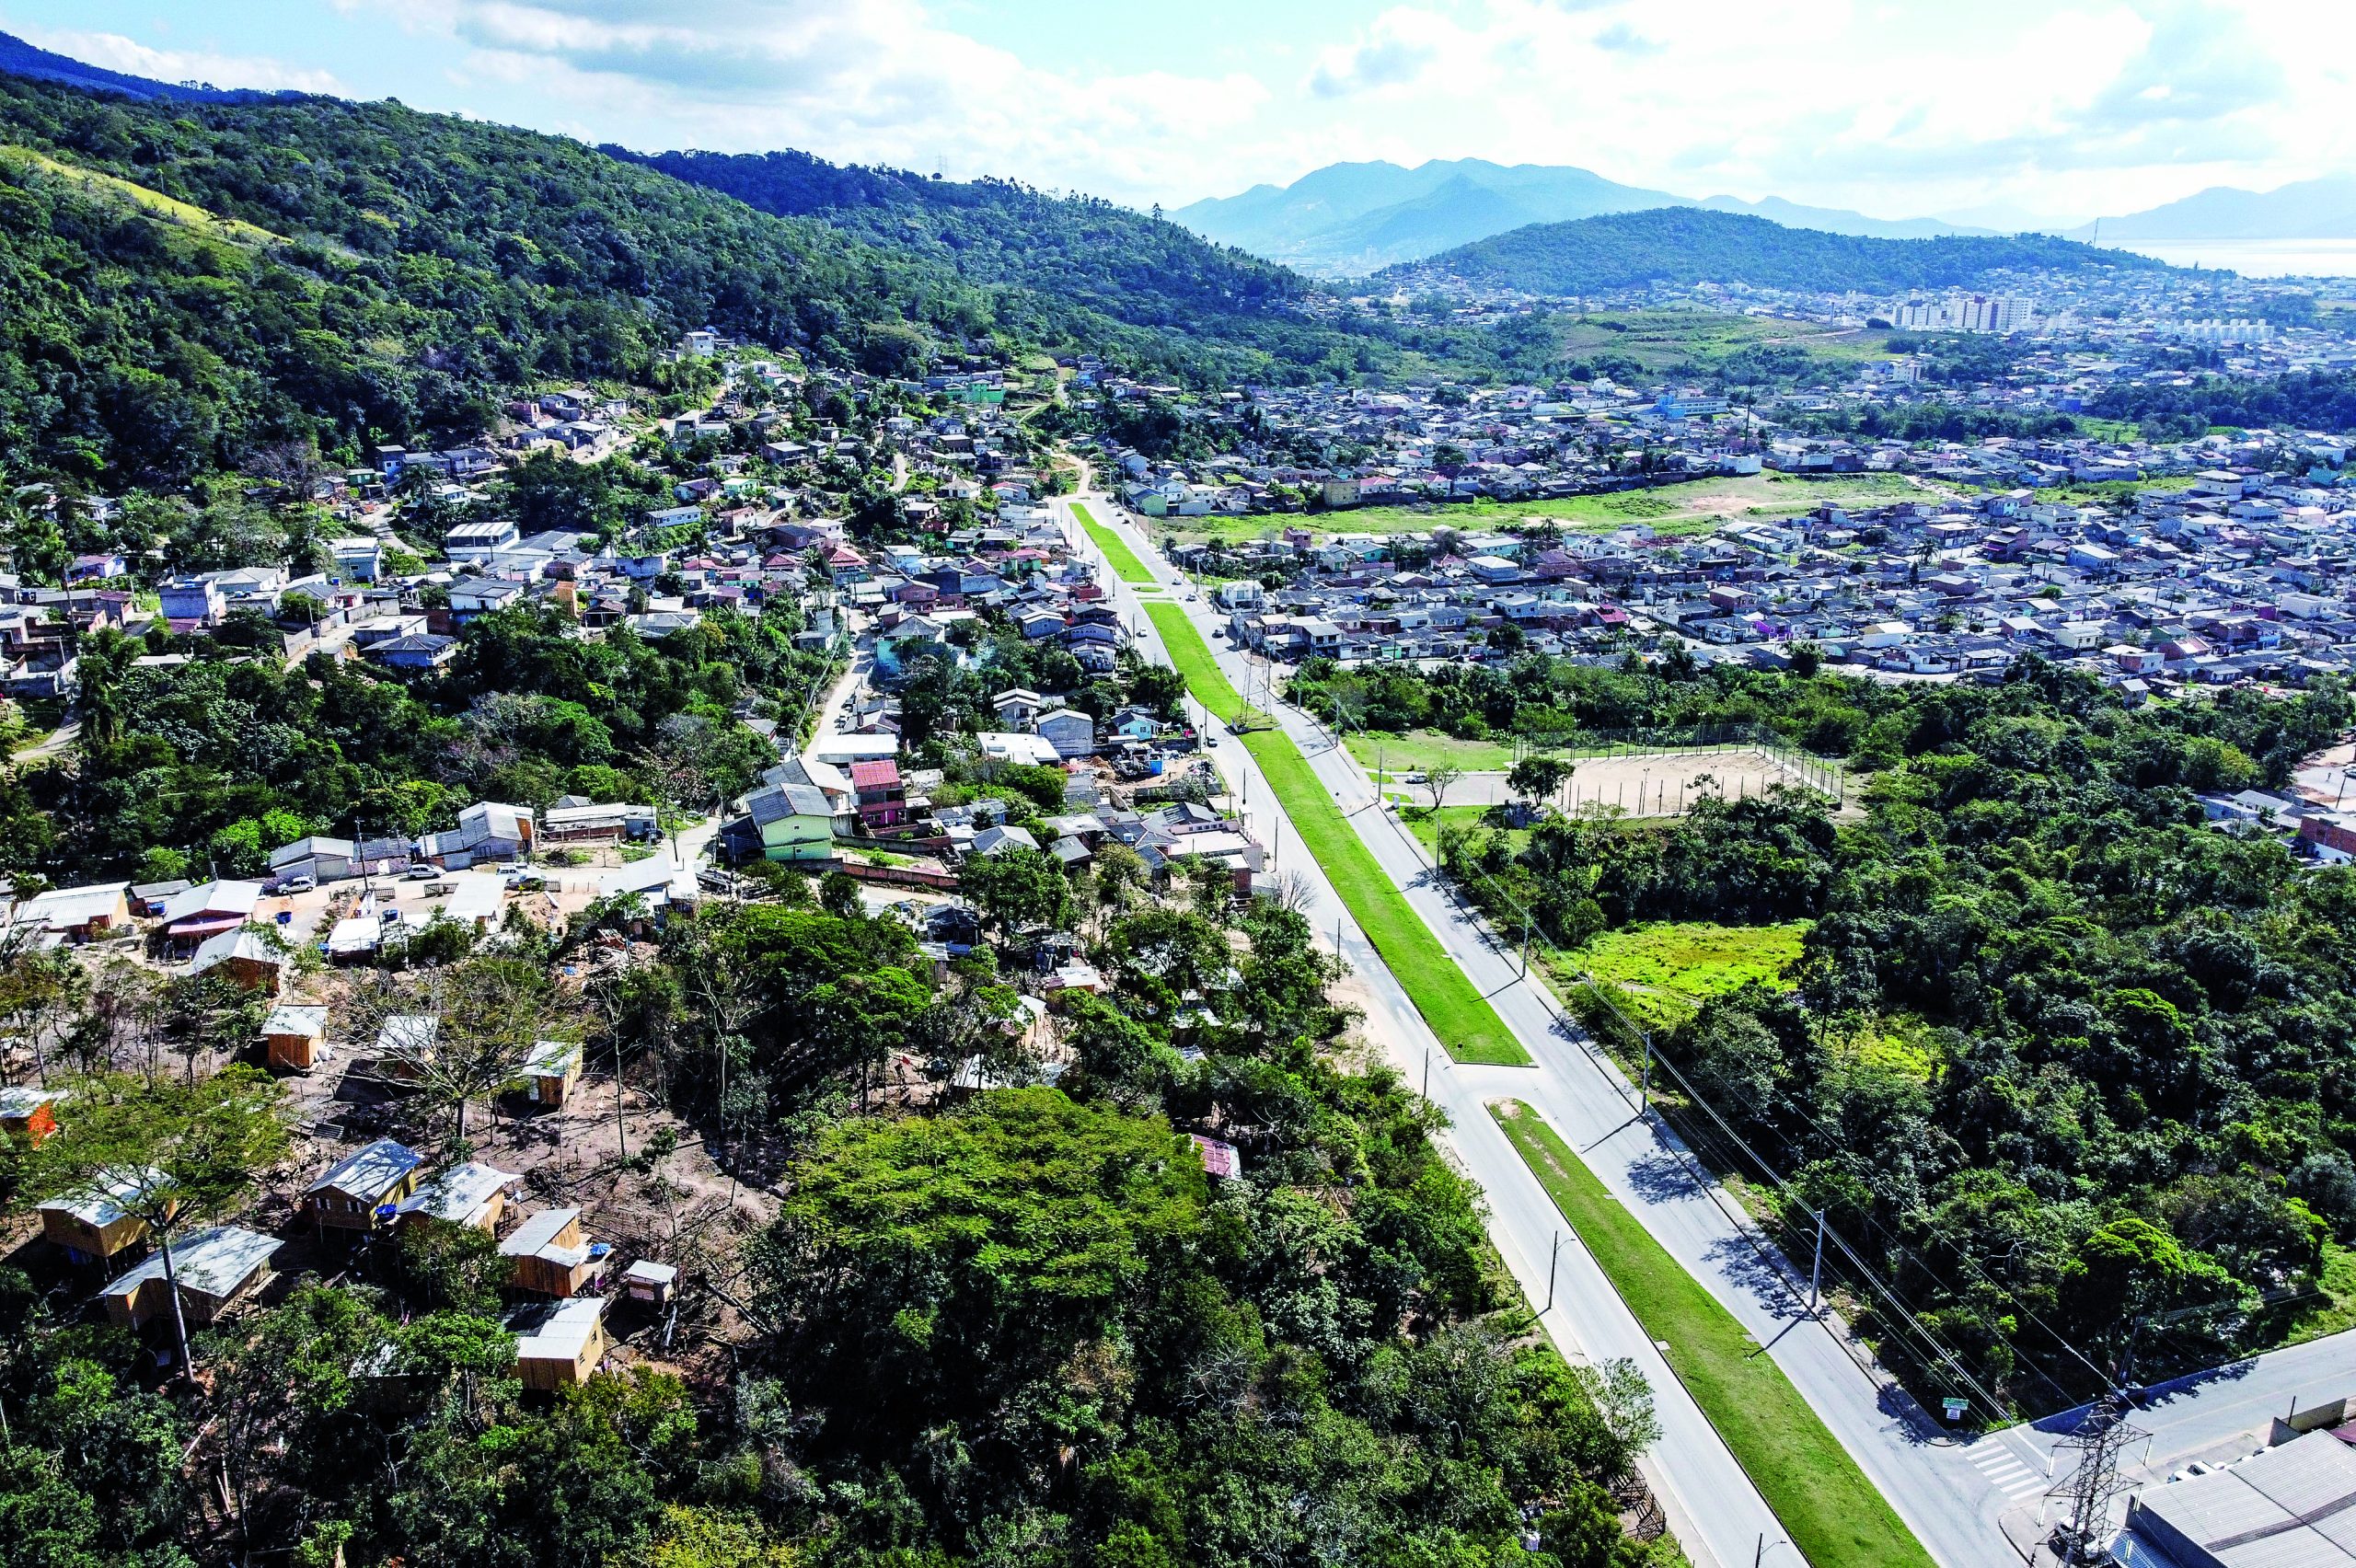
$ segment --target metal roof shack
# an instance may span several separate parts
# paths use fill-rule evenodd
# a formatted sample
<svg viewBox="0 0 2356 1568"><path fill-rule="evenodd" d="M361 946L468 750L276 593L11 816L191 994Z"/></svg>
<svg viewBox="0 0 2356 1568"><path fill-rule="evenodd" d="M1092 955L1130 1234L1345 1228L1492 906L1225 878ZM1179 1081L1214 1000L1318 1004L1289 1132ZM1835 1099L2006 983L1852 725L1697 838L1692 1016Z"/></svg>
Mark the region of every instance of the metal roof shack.
<svg viewBox="0 0 2356 1568"><path fill-rule="evenodd" d="M519 1173L505 1172L485 1163L470 1161L444 1170L428 1179L398 1205L400 1221L420 1217L487 1231L495 1228L508 1191L522 1180Z"/></svg>
<svg viewBox="0 0 2356 1568"><path fill-rule="evenodd" d="M592 1296L525 1309L510 1320L518 1332L516 1350L518 1377L526 1388L549 1391L584 1383L602 1359L608 1343L601 1323L607 1299Z"/></svg>
<svg viewBox="0 0 2356 1568"><path fill-rule="evenodd" d="M2231 1467L2143 1491L2130 1501L2127 1525L2133 1535L2186 1568L2338 1568L2356 1556L2356 1451L2329 1431L2317 1431L2237 1462Z"/></svg>
<svg viewBox="0 0 2356 1568"><path fill-rule="evenodd" d="M217 1227L197 1231L173 1243L168 1249L186 1318L191 1325L208 1324L257 1283L280 1244L278 1239L236 1227ZM121 1326L136 1328L169 1308L164 1255L158 1251L114 1280L99 1291L110 1317Z"/></svg>

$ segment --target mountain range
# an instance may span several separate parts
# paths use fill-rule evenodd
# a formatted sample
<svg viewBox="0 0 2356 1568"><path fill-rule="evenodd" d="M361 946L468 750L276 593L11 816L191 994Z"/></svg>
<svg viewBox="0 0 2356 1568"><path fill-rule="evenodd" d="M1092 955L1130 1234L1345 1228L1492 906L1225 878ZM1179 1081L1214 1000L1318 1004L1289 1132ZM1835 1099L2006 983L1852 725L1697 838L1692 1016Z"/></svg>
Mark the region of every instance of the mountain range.
<svg viewBox="0 0 2356 1568"><path fill-rule="evenodd" d="M2264 192L2216 186L2173 202L2067 231L2072 238L2100 237L2105 243L2189 243L2235 241L2356 239L2356 175L2338 175L2292 183Z"/></svg>
<svg viewBox="0 0 2356 1568"><path fill-rule="evenodd" d="M1727 196L1696 199L1618 183L1582 167L1535 165L1503 166L1482 159L1434 160L1410 169L1387 162L1336 164L1315 171L1287 186L1261 185L1234 197L1206 200L1176 210L1170 216L1210 238L1285 262L1319 276L1361 275L1523 226L1666 207L1691 207L1761 217L1789 226L1889 240L1986 233L1929 219L1883 220L1843 210L1808 207L1773 197L1751 202Z"/></svg>
<svg viewBox="0 0 2356 1568"><path fill-rule="evenodd" d="M1860 291L1887 294L1974 285L1992 271L2073 271L2095 269L2157 270L2165 263L2139 254L2041 236L1945 236L1925 239L1892 239L1790 227L1750 214L1670 206L1601 215L1556 224L1524 225L1417 261L1394 265L1377 277L1412 289L1443 278L1544 296L1565 297L1646 285L1739 282L1754 286L1812 292Z"/></svg>

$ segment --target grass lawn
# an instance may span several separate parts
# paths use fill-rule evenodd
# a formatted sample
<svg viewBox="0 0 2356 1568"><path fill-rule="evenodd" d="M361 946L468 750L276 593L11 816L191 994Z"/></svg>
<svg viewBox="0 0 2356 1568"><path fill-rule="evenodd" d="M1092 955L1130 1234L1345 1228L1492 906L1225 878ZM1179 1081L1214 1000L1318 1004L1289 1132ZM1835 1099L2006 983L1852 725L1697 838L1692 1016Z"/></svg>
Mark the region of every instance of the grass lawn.
<svg viewBox="0 0 2356 1568"><path fill-rule="evenodd" d="M1480 827L1482 819L1491 808L1484 804L1445 805L1436 813L1425 805L1411 805L1402 808L1398 814L1402 823L1431 856L1437 859L1439 829L1444 824L1468 829ZM1518 852L1528 840L1528 830L1502 829L1507 841ZM1407 793L1415 793L1413 787L1407 787Z"/></svg>
<svg viewBox="0 0 2356 1568"><path fill-rule="evenodd" d="M1767 1502L1794 1544L1815 1568L1928 1568L1932 1559L1779 1368L1727 1310L1662 1248L1581 1162L1556 1132L1519 1101L1492 1107L1501 1126L1646 1332Z"/></svg>
<svg viewBox="0 0 2356 1568"><path fill-rule="evenodd" d="M1658 1022L1675 1022L1691 1014L1701 1002L1756 981L1780 986L1784 969L1799 957L1808 921L1796 921L1761 927L1733 927L1706 922L1654 922L1603 933L1575 951L1550 955L1549 965L1567 982L1587 974L1629 991Z"/></svg>
<svg viewBox="0 0 2356 1568"><path fill-rule="evenodd" d="M1710 534L1729 519L1796 516L1826 501L1849 503L1923 494L1900 475L1857 474L1816 477L1766 473L1752 476L1703 478L1648 489L1543 500L1502 502L1485 500L1440 505L1367 507L1300 516L1204 517L1166 520L1162 525L1176 536L1242 542L1304 523L1318 535L1417 532L1442 526L1471 530L1498 529L1549 517L1573 532L1605 533L1634 523L1647 524L1663 536Z"/></svg>
<svg viewBox="0 0 2356 1568"><path fill-rule="evenodd" d="M1562 332L1562 353L1574 358L1608 353L1630 357L1651 372L1697 360L1711 361L1749 347L1797 347L1816 356L1852 363L1888 355L1888 333L1877 330L1838 329L1818 324L1688 309L1588 313L1567 323Z"/></svg>
<svg viewBox="0 0 2356 1568"><path fill-rule="evenodd" d="M1159 581L1136 553L1116 533L1099 523L1084 504L1074 502L1071 508L1086 532L1103 552L1121 579L1132 584L1154 584Z"/></svg>
<svg viewBox="0 0 2356 1568"><path fill-rule="evenodd" d="M1395 783L1403 771L1425 771L1442 765L1470 771L1506 771L1514 764L1514 749L1509 742L1460 740L1434 729L1378 735L1356 732L1345 738L1350 754L1369 770L1379 764Z"/></svg>
<svg viewBox="0 0 2356 1568"><path fill-rule="evenodd" d="M1450 1055L1461 1062L1526 1066L1530 1056L1380 867L1294 743L1279 730L1261 730L1242 737L1308 848L1319 862L1352 915ZM1207 645L1176 605L1148 605L1147 612L1196 700L1230 722L1244 710L1243 698L1218 667Z"/></svg>

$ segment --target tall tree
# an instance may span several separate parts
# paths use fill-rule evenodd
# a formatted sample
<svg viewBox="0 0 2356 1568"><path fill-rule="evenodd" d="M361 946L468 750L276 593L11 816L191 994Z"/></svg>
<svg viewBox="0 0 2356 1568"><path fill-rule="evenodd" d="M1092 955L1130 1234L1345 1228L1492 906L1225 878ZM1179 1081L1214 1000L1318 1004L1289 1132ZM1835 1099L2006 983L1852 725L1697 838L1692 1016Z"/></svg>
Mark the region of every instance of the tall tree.
<svg viewBox="0 0 2356 1568"><path fill-rule="evenodd" d="M290 1143L283 1088L256 1068L236 1064L194 1083L122 1072L78 1079L71 1087L71 1120L65 1129L33 1149L22 1197L29 1202L101 1190L145 1224L162 1252L179 1368L189 1366L189 1343L172 1244L194 1217L226 1211L251 1188L259 1173L283 1158Z"/></svg>

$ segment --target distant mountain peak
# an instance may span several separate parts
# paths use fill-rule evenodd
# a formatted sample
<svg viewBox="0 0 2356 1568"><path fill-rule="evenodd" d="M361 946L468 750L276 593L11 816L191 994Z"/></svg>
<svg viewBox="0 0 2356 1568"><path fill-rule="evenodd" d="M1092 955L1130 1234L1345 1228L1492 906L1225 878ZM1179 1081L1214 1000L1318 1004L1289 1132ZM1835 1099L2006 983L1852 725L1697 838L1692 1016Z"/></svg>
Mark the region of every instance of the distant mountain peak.
<svg viewBox="0 0 2356 1568"><path fill-rule="evenodd" d="M1698 201L1668 192L1623 185L1583 167L1530 164L1501 165L1483 158L1429 159L1411 170L1382 161L1326 166L1282 188L1263 184L1234 197L1197 202L1170 215L1209 237L1323 275L1354 275L1423 258L1523 225L1667 207L1703 207L1834 233L1894 239L1976 232L1928 219L1882 220L1846 211L1803 206L1771 197L1752 202L1724 195Z"/></svg>

